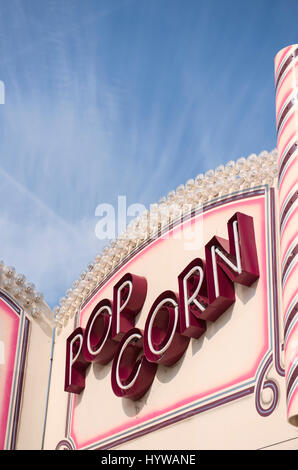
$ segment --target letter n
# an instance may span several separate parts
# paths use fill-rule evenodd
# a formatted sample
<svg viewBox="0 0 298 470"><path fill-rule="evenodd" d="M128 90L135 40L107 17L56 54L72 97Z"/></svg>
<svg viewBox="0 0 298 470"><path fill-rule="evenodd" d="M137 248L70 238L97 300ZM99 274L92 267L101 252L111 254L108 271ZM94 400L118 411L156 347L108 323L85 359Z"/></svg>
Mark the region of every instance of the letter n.
<svg viewBox="0 0 298 470"><path fill-rule="evenodd" d="M208 296L209 306L201 315L202 319L214 321L235 302L234 281L249 287L259 276L259 272L256 246L253 222L253 218L237 211L228 221L228 228L229 240L215 236L209 241L205 247Z"/></svg>

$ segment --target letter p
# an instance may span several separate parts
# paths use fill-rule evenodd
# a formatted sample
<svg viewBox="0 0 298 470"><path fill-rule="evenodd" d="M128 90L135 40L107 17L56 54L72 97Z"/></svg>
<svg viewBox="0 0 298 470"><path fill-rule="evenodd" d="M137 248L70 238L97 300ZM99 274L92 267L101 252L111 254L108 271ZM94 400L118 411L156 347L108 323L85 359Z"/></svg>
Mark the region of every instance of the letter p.
<svg viewBox="0 0 298 470"><path fill-rule="evenodd" d="M80 326L73 331L73 333L67 338L66 347L66 358L65 381L65 391L80 394L85 387L85 373L89 363L84 357L82 350L83 340L83 330Z"/></svg>

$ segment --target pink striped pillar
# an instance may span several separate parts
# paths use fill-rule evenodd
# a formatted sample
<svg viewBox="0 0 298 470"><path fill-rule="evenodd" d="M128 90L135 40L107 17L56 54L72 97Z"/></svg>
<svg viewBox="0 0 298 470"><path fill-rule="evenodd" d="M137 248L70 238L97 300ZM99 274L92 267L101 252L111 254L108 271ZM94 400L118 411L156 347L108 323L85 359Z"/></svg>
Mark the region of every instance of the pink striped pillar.
<svg viewBox="0 0 298 470"><path fill-rule="evenodd" d="M278 180L280 237L281 275L283 306L284 341L285 368L287 399L287 414L289 422L294 425L298 426L298 288L298 198L298 44L286 47L279 52L275 58L276 111L278 162L278 169L279 173Z"/></svg>

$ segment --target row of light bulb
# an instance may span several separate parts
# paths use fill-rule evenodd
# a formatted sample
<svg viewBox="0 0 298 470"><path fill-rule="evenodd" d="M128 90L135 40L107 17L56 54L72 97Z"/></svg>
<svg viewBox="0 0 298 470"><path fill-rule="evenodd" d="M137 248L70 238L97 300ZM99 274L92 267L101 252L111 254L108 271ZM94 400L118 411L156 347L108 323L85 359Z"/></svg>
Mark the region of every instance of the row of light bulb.
<svg viewBox="0 0 298 470"><path fill-rule="evenodd" d="M26 310L26 311L30 313L32 317L37 318L40 314L40 310L39 306L43 300L43 295L37 291L33 283L26 282L26 277L22 274L17 274L14 267L10 266L6 266L4 262L0 260L0 286L6 291L12 295Z"/></svg>
<svg viewBox="0 0 298 470"><path fill-rule="evenodd" d="M189 211L199 207L207 201L240 189L248 188L257 184L267 184L272 185L278 173L277 164L277 149L270 152L264 151L258 155L252 154L247 158L241 157L236 161L230 161L225 165L220 165L214 170L209 170L204 174L200 174L194 179L188 180L185 185L179 185L176 191L170 191L167 196L160 199L158 203L150 206L150 211L146 210L143 214L129 223L124 234L104 248L102 254L96 256L94 262L90 263L87 270L82 272L79 280L75 281L71 289L66 292L66 296L60 300L59 305L54 310L56 327L61 328L73 316L82 302L105 277L124 259L147 239L184 214L185 211Z"/></svg>

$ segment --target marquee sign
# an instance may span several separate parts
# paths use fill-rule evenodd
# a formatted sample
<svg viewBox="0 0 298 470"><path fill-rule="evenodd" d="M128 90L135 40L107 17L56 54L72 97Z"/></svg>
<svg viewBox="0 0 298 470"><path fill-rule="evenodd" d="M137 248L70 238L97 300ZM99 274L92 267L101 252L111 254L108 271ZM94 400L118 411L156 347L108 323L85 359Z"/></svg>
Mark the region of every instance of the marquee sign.
<svg viewBox="0 0 298 470"><path fill-rule="evenodd" d="M280 430L279 442L292 436L283 425L283 416L287 414L288 422L297 426L298 381L297 376L297 249L297 137L297 62L298 46L294 44L277 53L275 64L276 96L277 151L265 152L232 162L197 177L164 198L157 208L169 207L172 202L190 201L195 211L183 212L183 219L172 218L169 224L161 221L156 238L139 238L136 243L119 243L120 255L110 247L111 258L105 256L95 264L94 283L84 296L79 283L59 311L57 322L61 336L57 354L64 357L63 370L55 374L61 378L56 384L67 399L67 408L64 432L56 447L77 449L128 448L144 443L147 449L159 442L158 430L163 429L164 448L169 448L177 439L171 431L173 424L179 424L192 448L234 447L237 438L239 446L258 447L262 436L268 436L273 429ZM203 227L201 245L188 251L176 234L190 227ZM242 422L246 422L245 444L242 438ZM212 438L205 435L204 429L212 429ZM226 419L234 432L227 431ZM66 331L59 328L70 323Z"/></svg>
<svg viewBox="0 0 298 470"><path fill-rule="evenodd" d="M298 442L294 427L298 425L298 322L297 284L298 170L298 44L282 49L275 57L277 149L229 162L189 180L131 221L119 239L111 241L80 276L52 312L34 286L12 267L0 264L0 448L7 449L221 449L292 448Z"/></svg>
<svg viewBox="0 0 298 470"><path fill-rule="evenodd" d="M239 191L206 204L199 213L191 214L182 221L167 228L165 237L149 240L120 265L86 300L77 315L75 328L66 338L65 390L69 392L65 438L56 447L83 448L109 448L205 412L242 399L245 409L249 396L253 400L255 412L264 419L272 414L278 403L279 394L274 375L284 376L278 309L275 221L275 191L265 186ZM203 237L201 249L185 250L182 241L174 233L183 226L203 223ZM104 405L98 408L98 395Z"/></svg>
<svg viewBox="0 0 298 470"><path fill-rule="evenodd" d="M146 320L144 332L135 327L135 318L144 305L148 286L145 278L127 272L113 287L113 305L109 299L100 300L93 309L85 329L79 327L67 338L65 384L65 391L79 393L84 389L86 369L90 363L95 362L105 365L113 359L112 372L112 389L117 396L139 399L147 392L155 376L158 364L173 365L181 358L189 344L189 338L199 338L206 330L206 321L215 322L235 301L234 282L250 287L259 278L259 272L253 221L252 217L237 211L227 222L229 240L214 236L205 246L206 261L200 258L193 259L179 276L179 295L169 289L160 294L151 307Z"/></svg>

